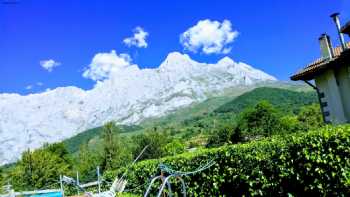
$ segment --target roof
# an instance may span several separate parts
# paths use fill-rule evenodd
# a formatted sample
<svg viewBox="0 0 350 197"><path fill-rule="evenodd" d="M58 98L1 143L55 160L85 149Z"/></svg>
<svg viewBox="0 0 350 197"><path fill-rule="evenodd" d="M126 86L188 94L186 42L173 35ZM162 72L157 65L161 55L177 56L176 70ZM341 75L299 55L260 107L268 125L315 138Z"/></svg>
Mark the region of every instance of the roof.
<svg viewBox="0 0 350 197"><path fill-rule="evenodd" d="M333 52L334 56L332 59L324 58L319 58L307 65L302 69L292 76L291 75L291 80L297 81L298 80L310 80L314 78L314 76L318 74L331 67L337 62L347 60L349 59L350 49L349 51L350 46L350 42L349 42L347 43L346 44L348 49L343 53L342 47L340 46L333 48ZM346 56L347 58L343 57Z"/></svg>
<svg viewBox="0 0 350 197"><path fill-rule="evenodd" d="M350 35L350 21L344 25L341 30L342 33Z"/></svg>

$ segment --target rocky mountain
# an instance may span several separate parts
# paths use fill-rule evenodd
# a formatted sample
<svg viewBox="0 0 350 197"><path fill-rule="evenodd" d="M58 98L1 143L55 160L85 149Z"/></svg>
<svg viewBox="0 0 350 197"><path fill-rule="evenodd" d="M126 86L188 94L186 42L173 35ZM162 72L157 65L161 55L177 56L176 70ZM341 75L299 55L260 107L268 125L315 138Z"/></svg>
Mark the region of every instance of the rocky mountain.
<svg viewBox="0 0 350 197"><path fill-rule="evenodd" d="M0 94L0 165L16 161L24 150L38 148L46 142L50 143L60 141L87 129L99 126L108 121L114 120L122 124L135 124L147 118L162 116L178 109L219 94L229 88L251 87L264 82L277 81L274 77L241 62L235 62L227 56L214 64L199 63L191 59L188 55L174 52L169 54L162 64L156 69L141 69L136 65L132 65L119 70L111 75L108 79L99 82L90 90L85 90L75 87L62 87L42 93L26 95L12 94Z"/></svg>

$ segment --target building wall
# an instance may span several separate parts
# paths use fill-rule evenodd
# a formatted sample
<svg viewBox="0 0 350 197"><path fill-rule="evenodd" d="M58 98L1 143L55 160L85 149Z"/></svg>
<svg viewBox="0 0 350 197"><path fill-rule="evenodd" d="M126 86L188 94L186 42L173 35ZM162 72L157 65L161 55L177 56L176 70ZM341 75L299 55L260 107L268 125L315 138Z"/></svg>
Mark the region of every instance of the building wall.
<svg viewBox="0 0 350 197"><path fill-rule="evenodd" d="M321 98L321 107L323 108L324 116L326 121L329 122L336 124L344 123L348 122L347 118L345 116L343 104L342 99L342 95L336 79L335 72L332 70L328 70L321 75L320 75L315 78L315 82L320 92Z"/></svg>
<svg viewBox="0 0 350 197"><path fill-rule="evenodd" d="M338 86L340 93L344 111L344 113L348 123L350 122L350 66L344 66L334 71L335 75L336 78L338 82Z"/></svg>

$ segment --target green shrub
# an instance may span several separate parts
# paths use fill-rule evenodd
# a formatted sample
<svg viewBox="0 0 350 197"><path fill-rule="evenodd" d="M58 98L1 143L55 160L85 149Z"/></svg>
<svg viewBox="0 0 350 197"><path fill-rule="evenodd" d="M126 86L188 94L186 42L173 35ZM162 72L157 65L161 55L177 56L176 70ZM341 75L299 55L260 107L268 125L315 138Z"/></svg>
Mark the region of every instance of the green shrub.
<svg viewBox="0 0 350 197"><path fill-rule="evenodd" d="M243 144L239 144L197 151L193 153L187 153L173 157L168 157L157 160L148 160L137 163L129 172L127 189L134 189L138 195L145 191L151 177L159 174L159 164L164 163L179 171L191 171L210 160L215 159L216 164L203 172L189 176L183 177L187 185L187 193L191 196L283 196L291 195L296 196L310 195L315 196L350 196L349 178L350 160L350 126L341 126L337 127L326 127L317 131L305 132L267 138ZM123 173L123 170L115 172L110 171L104 174L106 179L111 179L116 175ZM179 183L172 183L173 189L180 195Z"/></svg>
<svg viewBox="0 0 350 197"><path fill-rule="evenodd" d="M71 161L69 157L68 152L62 143L54 143L56 144L44 145L42 148L34 150L35 151L28 150L22 153L22 157L18 162L10 171L8 175L9 180L15 190L31 190L41 188L55 187L59 187L59 181L58 183L59 175L63 174L70 175L71 169Z"/></svg>
<svg viewBox="0 0 350 197"><path fill-rule="evenodd" d="M185 149L185 146L183 142L182 143L180 139L175 139L173 140L166 145L165 144L164 150L167 156L168 155L175 156L175 155L183 153Z"/></svg>
<svg viewBox="0 0 350 197"><path fill-rule="evenodd" d="M262 101L258 103L258 104L251 108L247 108L246 110L241 113L241 117L239 119L237 123L237 127L247 135L254 136L259 135L270 136L273 134L277 134L282 131L281 130L281 125L280 121L279 116L276 109L267 101Z"/></svg>
<svg viewBox="0 0 350 197"><path fill-rule="evenodd" d="M206 146L209 147L217 147L226 144L226 143L230 143L231 136L233 135L233 128L229 126L226 125L222 127L217 129L211 132L213 133L209 136L208 141Z"/></svg>
<svg viewBox="0 0 350 197"><path fill-rule="evenodd" d="M301 128L303 128L305 130L315 129L320 127L324 125L322 116L319 104L313 104L311 105L303 106L297 116L298 121L300 122Z"/></svg>
<svg viewBox="0 0 350 197"><path fill-rule="evenodd" d="M144 133L133 136L132 135L132 140L135 144L136 146L133 154L135 158L144 148L144 147L148 146L144 153L140 158L140 160L150 159L161 158L159 157L165 156L166 152L165 152L164 148L169 141L169 136L164 132L159 131L158 132L156 128L153 130L149 130Z"/></svg>
<svg viewBox="0 0 350 197"><path fill-rule="evenodd" d="M115 195L118 197L138 197L138 195L134 195L129 193L122 193Z"/></svg>
<svg viewBox="0 0 350 197"><path fill-rule="evenodd" d="M240 127L237 127L226 124L227 125L223 125L215 130L211 132L211 134L208 138L208 140L206 146L207 147L218 147L227 144L234 144L243 141L242 132Z"/></svg>

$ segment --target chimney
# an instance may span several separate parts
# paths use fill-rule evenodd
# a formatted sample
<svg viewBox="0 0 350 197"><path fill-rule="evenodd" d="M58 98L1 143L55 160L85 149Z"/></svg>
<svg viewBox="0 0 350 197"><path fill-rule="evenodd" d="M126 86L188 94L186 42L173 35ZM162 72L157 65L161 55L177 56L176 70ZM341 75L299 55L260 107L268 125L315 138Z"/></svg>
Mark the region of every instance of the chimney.
<svg viewBox="0 0 350 197"><path fill-rule="evenodd" d="M335 13L333 14L329 17L333 18L334 23L335 22L339 37L343 51L347 48L346 47L343 35L341 32L341 27L339 17L339 13Z"/></svg>
<svg viewBox="0 0 350 197"><path fill-rule="evenodd" d="M322 34L319 39L321 51L321 57L324 59L330 59L334 57L333 52L333 48L331 43L330 38L327 34Z"/></svg>

